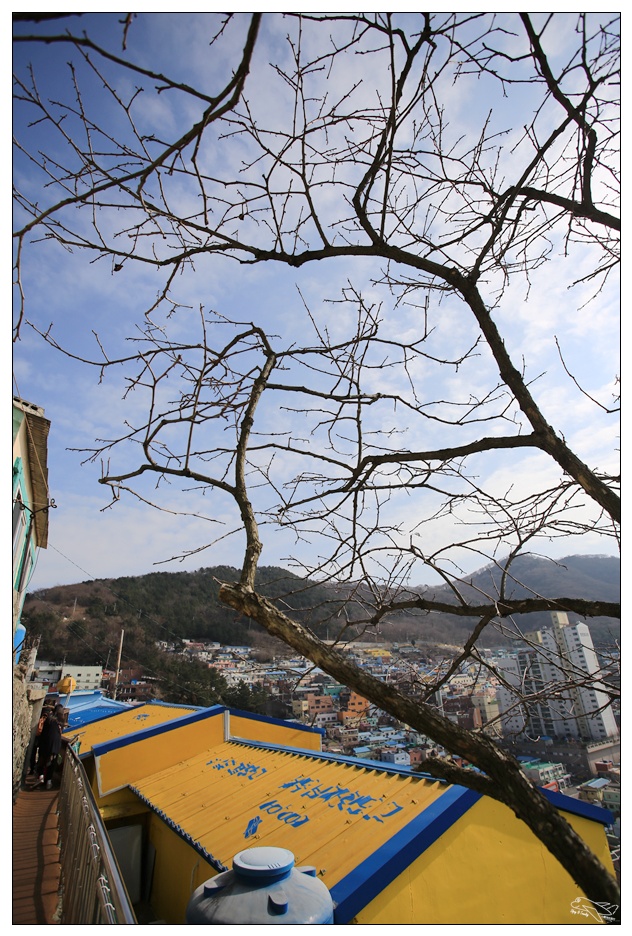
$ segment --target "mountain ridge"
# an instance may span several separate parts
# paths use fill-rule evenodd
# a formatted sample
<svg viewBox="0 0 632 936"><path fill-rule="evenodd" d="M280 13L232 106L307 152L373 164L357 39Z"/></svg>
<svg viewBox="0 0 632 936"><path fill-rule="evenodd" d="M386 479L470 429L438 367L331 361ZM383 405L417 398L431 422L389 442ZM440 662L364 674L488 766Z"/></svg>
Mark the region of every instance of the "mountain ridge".
<svg viewBox="0 0 632 936"><path fill-rule="evenodd" d="M245 618L238 617L218 601L219 581L237 581L240 572L232 567L217 566L190 572L152 572L145 575L94 580L38 590L27 595L23 616L28 632L42 635L40 658L64 654L68 662L88 662L89 646L93 656L111 654L121 629L141 646L161 641L178 643L185 638L215 641L222 644L276 647L280 652L283 646ZM554 561L530 555L519 557L513 562L506 597L519 598L534 592L545 597L574 597L617 602L620 598L620 559L607 556L570 556ZM354 589L355 593L351 617L357 620L364 608L362 585L334 585L308 581L280 567L261 567L256 588L322 637L335 638L342 627L344 601ZM411 612L379 625L383 639L414 640L420 643L461 645L469 632L471 622L449 614ZM503 565L489 564L458 581L465 598L481 600L484 595L497 596ZM620 636L620 623L617 619L601 618L587 620L596 646L612 645ZM407 593L454 602L454 594L446 585L434 587L408 587ZM520 629L533 630L550 626L550 616L545 612L515 616ZM506 642L497 631L487 629L482 645L496 646Z"/></svg>

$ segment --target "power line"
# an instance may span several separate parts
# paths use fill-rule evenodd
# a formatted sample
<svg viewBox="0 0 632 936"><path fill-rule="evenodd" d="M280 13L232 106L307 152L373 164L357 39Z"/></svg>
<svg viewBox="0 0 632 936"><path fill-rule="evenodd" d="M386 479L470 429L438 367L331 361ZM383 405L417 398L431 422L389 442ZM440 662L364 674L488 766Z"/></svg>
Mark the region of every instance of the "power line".
<svg viewBox="0 0 632 936"><path fill-rule="evenodd" d="M108 583L107 588L116 599L124 603L131 609L140 616L142 616L148 621L164 631L167 635L177 640L181 639L177 633L172 630L166 625L158 621L142 609L136 608L133 605L125 596L118 594ZM77 568L93 582L108 580L99 579L84 569L49 542L48 546ZM41 589L45 591L48 589Z"/></svg>
<svg viewBox="0 0 632 936"><path fill-rule="evenodd" d="M67 561L78 569L91 580L96 580L96 577L92 575L67 556L56 547L49 541L48 548L51 548L60 555Z"/></svg>
<svg viewBox="0 0 632 936"><path fill-rule="evenodd" d="M187 692L191 687L181 684L172 678L156 671L151 667L137 659L124 655L124 662L129 665L135 664L141 667L146 674L161 681L172 688ZM149 622L164 630L168 635L176 639L180 639L176 633L153 618L146 612L141 609L135 608L127 598L117 593L108 585L108 589L114 597L122 602ZM49 540L48 546L55 551L84 574L91 582L103 581L84 569L57 548ZM103 655L97 648L91 645L70 626L74 622L69 622L67 628L72 636L81 640L95 653L99 656ZM99 641L109 651L113 649L104 641ZM32 593L31 597L40 600L44 600L36 593Z"/></svg>

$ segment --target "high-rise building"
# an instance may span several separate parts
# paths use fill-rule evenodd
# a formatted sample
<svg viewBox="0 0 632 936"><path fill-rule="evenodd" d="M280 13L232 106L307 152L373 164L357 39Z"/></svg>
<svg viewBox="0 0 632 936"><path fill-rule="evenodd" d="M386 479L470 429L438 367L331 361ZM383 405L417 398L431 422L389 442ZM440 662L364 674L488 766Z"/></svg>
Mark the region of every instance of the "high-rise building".
<svg viewBox="0 0 632 936"><path fill-rule="evenodd" d="M600 677L600 668L588 627L582 623L572 625L564 612L552 612L552 630L528 635L528 644L512 657L502 660L500 666L506 683L497 692L504 734L513 736L575 738L590 741L604 741L618 736L618 730L610 702Z"/></svg>

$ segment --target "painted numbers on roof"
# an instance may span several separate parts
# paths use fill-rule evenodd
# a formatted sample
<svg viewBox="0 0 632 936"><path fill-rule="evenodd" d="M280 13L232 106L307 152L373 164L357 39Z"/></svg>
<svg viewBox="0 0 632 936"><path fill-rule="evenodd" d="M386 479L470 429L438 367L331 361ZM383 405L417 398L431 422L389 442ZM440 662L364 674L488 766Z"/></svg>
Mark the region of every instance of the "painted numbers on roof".
<svg viewBox="0 0 632 936"><path fill-rule="evenodd" d="M226 770L228 774L241 777L245 777L250 780L264 775L268 771L264 767L250 763L239 762L234 759L224 758L212 758L206 762L206 766L210 766L214 770Z"/></svg>

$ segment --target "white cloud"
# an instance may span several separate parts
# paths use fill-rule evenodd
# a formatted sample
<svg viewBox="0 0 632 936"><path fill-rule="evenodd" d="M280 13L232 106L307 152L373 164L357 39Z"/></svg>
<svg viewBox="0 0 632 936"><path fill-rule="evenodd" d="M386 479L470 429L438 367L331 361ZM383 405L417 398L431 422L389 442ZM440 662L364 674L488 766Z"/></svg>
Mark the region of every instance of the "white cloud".
<svg viewBox="0 0 632 936"><path fill-rule="evenodd" d="M51 487L61 506L51 517L51 542L95 576L147 572L155 562L203 542L205 525L156 513L126 500L102 515L106 492L96 487L99 466L78 467L79 456L64 452L66 446L91 447L95 437L113 438L124 431L125 421L138 426L144 418L141 395L124 396L123 370L111 371L99 386L97 374L53 352L26 330L14 358L20 394L45 408L51 419ZM551 262L532 274L531 296L520 276L493 311L518 369L524 365L528 379L544 374L531 388L549 421L573 443L587 463L611 464L613 419L601 421L593 405L578 392L562 368L553 336L558 336L567 366L586 390L601 399L611 391L618 338L618 299L614 282L589 306L590 284L568 291L568 280L585 275L594 258L573 249L569 260L562 256L563 244L555 243ZM188 306L167 321L165 309L154 315L180 341L196 335L199 304L238 320L264 325L277 348L314 343L297 285L316 321L338 342L354 328L356 309L324 301L338 298L349 281L361 284L364 301L382 305L385 335L403 341L419 337L423 312L412 305L423 293L399 304L385 286L376 286L383 265L370 257L293 269L272 266L242 266L224 257L204 257L175 280L171 298ZM102 337L108 354L127 354L133 346L125 338L136 334L164 279L164 270L127 263L114 275L110 258L93 264L78 252L71 254L51 244L40 244L26 257L27 313L44 330L54 321L53 335L80 355L98 355L93 329ZM135 24L146 64L160 56L158 64L182 80L199 81L212 94L227 65L238 60L242 35L229 31L225 42L208 49L207 15L156 14ZM418 387L420 401L483 399L498 382L497 366L486 352L457 368L443 368L419 356L408 368ZM259 120L283 128L284 82L269 69L269 50L282 48L286 59L285 35L294 24L278 16L264 17L264 40L253 64L250 98ZM430 323L436 328L426 346L437 358L456 359L476 339L478 328L461 302L431 300ZM435 448L453 441L453 430L393 405L370 410L365 431L402 429L401 441L412 448ZM479 128L487 84L464 79L444 89L449 139ZM197 119L198 104L179 107L177 94L153 95L148 88L142 104L145 126L156 125L165 136ZM316 449L326 436L322 429L311 434L307 415L281 413L277 394L262 404L257 430L291 431ZM547 482L552 475L540 458L525 457L519 467L495 463L487 481L496 491ZM212 129L200 155L200 165L218 175L239 168L250 152L250 145L240 139L224 154ZM198 191L175 174L164 179L170 203L189 214L199 212ZM396 394L408 392L403 370L378 366L368 378L367 391ZM242 563L240 535L189 561L192 568L217 562ZM74 581L73 566L52 549L41 559L37 574L50 584L55 575ZM361 73L361 57L341 59L334 74L317 77L316 90L328 79L330 92ZM367 73L348 106L374 107L383 72ZM317 191L318 206L325 224L335 221L342 196L331 183ZM291 535L266 529L266 563L292 554ZM416 524L410 499L393 498L393 523ZM280 485L302 469L298 456L277 456ZM175 496L175 488L158 492L172 509L200 502L196 495ZM498 129L511 125L514 114L499 105L492 116ZM453 534L452 520L432 525L437 544ZM482 427L488 436L516 430L496 418ZM111 462L116 473L133 465L132 455L124 451ZM104 232L110 234L121 217L114 209L103 218ZM366 167L360 160L344 176L346 182L358 181ZM22 162L16 165L21 184L38 187ZM328 140L332 148L349 129L342 125ZM232 530L231 510L222 506L220 516ZM260 164L244 175L260 179ZM288 377L309 379L297 367ZM518 128L506 139L514 143L523 130ZM218 430L207 427L206 445ZM141 490L148 495L153 483L148 479ZM156 249L163 256L164 242L157 238ZM382 351L374 351L373 364L379 363ZM521 43L508 37L508 50ZM80 219L88 231L89 214Z"/></svg>

